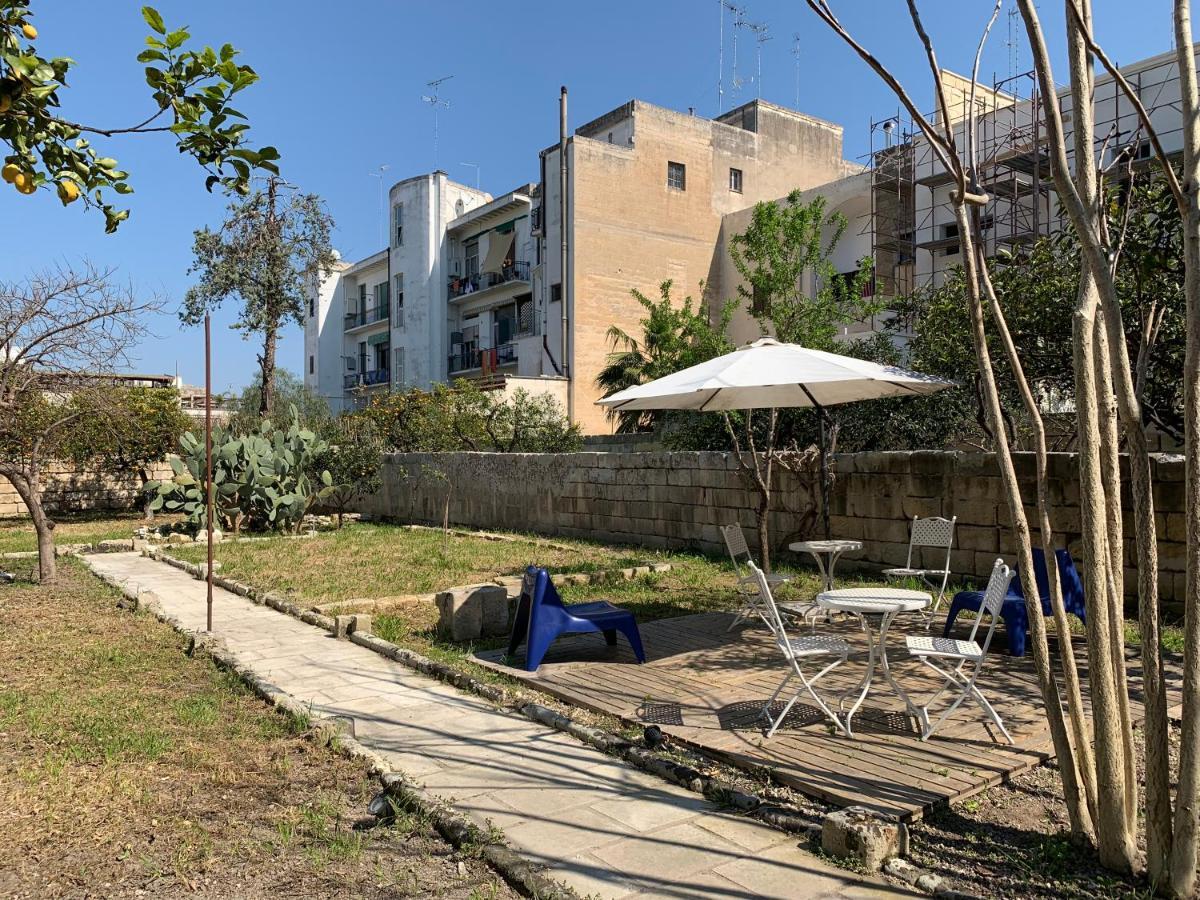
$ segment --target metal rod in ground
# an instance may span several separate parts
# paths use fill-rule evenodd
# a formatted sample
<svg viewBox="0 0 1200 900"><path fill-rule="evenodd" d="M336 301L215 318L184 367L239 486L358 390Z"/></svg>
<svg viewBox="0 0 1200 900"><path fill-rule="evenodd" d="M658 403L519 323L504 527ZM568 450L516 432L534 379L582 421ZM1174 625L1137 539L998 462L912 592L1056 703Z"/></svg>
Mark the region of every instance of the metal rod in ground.
<svg viewBox="0 0 1200 900"><path fill-rule="evenodd" d="M213 632L213 529L214 501L212 489L212 437L211 406L212 383L211 372L211 343L210 316L206 313L204 322L205 330L205 429L206 467L205 472L207 551L206 587L207 594L206 627L208 632Z"/></svg>

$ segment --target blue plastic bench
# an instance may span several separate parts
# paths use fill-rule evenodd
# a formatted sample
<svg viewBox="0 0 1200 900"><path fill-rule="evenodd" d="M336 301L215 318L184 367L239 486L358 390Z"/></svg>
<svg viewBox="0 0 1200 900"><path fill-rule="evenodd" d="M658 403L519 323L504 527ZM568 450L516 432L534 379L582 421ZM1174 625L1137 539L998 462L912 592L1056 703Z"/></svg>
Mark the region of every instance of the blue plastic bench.
<svg viewBox="0 0 1200 900"><path fill-rule="evenodd" d="M1019 657L1025 654L1028 625L1028 616L1024 594L1018 576L1012 582L1001 609L1001 617L1004 621L1010 655ZM1068 550L1060 549L1055 552L1063 594L1064 607L1067 612L1075 615L1086 624L1086 611L1082 581ZM954 597L944 626L943 637L948 637L959 612L963 610L979 611L984 593L977 591L960 591ZM1033 558L1037 587L1044 614L1048 617L1052 615L1049 588L1049 579L1043 551L1035 548Z"/></svg>
<svg viewBox="0 0 1200 900"><path fill-rule="evenodd" d="M632 613L603 600L566 606L545 569L530 566L524 575L521 594L507 652L508 657L513 657L520 643L526 643L525 666L526 671L536 671L551 644L562 634L598 632L603 633L609 646L615 645L618 630L625 635L638 661L644 664L645 656L637 624Z"/></svg>

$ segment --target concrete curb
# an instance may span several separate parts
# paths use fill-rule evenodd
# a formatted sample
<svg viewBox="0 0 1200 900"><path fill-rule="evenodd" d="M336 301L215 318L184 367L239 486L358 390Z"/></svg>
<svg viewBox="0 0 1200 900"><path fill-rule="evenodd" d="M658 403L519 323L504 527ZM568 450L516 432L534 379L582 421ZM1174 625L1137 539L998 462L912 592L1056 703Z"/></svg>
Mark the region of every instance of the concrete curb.
<svg viewBox="0 0 1200 900"><path fill-rule="evenodd" d="M541 874L539 865L511 848L493 833L486 832L433 795L409 781L402 772L393 770L383 757L346 733L345 725L336 718L316 713L239 661L218 638L193 632L163 608L156 593L138 590L88 566L92 574L133 601L133 608L145 610L189 639L188 656L206 655L218 666L232 672L257 695L280 712L312 724L307 737L347 757L365 763L368 771L403 808L413 810L428 818L440 834L458 850L476 850L508 884L525 896L542 900L580 900L577 893Z"/></svg>
<svg viewBox="0 0 1200 900"><path fill-rule="evenodd" d="M442 663L365 632L352 632L347 636L350 641L419 672L481 697L539 723L563 732L604 753L615 756L642 770L701 795L712 802L736 809L779 831L800 836L809 836L820 831L821 822L783 805L768 802L725 781L707 776L695 769L640 747L628 740L605 730L582 724L539 703L529 694L484 682ZM328 631L334 632L334 619L302 608L283 598L214 573L213 581L215 585ZM884 872L939 900L980 900L973 895L941 887L941 877L925 871L901 858L897 858L884 865ZM144 554L187 572L199 580L205 577L205 566L186 562L154 549ZM902 846L908 845L905 833Z"/></svg>

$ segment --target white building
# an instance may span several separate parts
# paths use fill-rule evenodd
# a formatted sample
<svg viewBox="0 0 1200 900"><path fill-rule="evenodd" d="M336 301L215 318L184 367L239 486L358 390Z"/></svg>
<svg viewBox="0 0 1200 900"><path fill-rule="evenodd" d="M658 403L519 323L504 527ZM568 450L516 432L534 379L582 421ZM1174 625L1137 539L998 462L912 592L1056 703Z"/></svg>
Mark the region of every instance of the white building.
<svg viewBox="0 0 1200 900"><path fill-rule="evenodd" d="M530 211L533 185L526 185L495 199L485 192L451 181L442 171L398 181L389 191L389 247L354 263L341 262L313 291L305 324L305 384L328 400L335 412L366 405L378 393L415 387L424 388L459 377L486 379L489 386L558 394L562 387L541 375L553 368L541 359L542 315L534 308L530 285L531 253Z"/></svg>

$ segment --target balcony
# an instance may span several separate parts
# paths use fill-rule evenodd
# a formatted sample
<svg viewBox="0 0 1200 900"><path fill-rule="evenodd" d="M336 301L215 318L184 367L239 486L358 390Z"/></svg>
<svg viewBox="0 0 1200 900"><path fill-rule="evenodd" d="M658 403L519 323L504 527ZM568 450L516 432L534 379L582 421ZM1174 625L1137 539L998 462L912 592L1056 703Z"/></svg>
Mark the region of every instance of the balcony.
<svg viewBox="0 0 1200 900"><path fill-rule="evenodd" d="M530 263L522 261L517 261L504 267L498 272L484 272L469 276L453 278L448 282L448 296L451 300L511 282L530 282Z"/></svg>
<svg viewBox="0 0 1200 900"><path fill-rule="evenodd" d="M448 371L451 375L472 370L480 370L487 374L501 366L517 364L517 346L515 342L508 342L497 347L478 350L469 350L450 355L448 359Z"/></svg>
<svg viewBox="0 0 1200 900"><path fill-rule="evenodd" d="M343 387L348 390L365 387L372 387L390 383L390 369L375 369L362 373L350 373L343 376Z"/></svg>
<svg viewBox="0 0 1200 900"><path fill-rule="evenodd" d="M356 328L388 319L388 305L383 305L346 313L344 317L344 330L349 331Z"/></svg>

